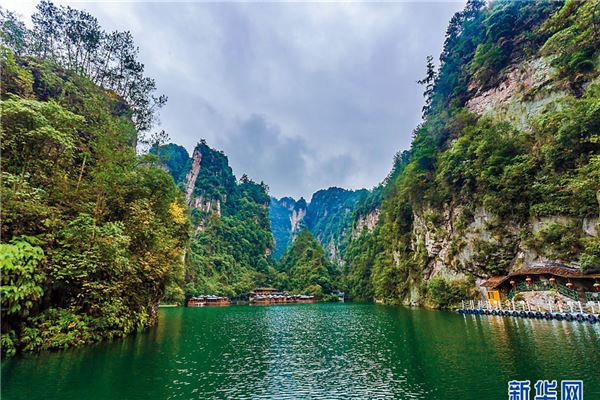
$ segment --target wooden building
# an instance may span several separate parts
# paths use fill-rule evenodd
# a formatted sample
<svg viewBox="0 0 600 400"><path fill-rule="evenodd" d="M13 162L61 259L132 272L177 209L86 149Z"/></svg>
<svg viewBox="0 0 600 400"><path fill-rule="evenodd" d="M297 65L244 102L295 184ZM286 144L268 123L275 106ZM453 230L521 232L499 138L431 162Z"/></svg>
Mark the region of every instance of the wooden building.
<svg viewBox="0 0 600 400"><path fill-rule="evenodd" d="M253 290L250 294L251 296L256 295L267 295L271 294L271 295L275 294L279 292L279 290L275 288L265 287L261 288L257 288Z"/></svg>

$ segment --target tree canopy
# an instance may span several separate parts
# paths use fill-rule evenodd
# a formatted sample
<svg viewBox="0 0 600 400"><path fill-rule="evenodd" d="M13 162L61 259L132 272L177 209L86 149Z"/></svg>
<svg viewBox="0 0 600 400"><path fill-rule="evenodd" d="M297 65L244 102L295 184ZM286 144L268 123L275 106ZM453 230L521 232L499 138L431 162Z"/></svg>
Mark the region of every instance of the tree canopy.
<svg viewBox="0 0 600 400"><path fill-rule="evenodd" d="M167 97L163 95L156 95L156 81L144 75L144 64L138 60L139 51L130 32L105 32L95 17L84 11L77 10L67 6L57 6L50 1L42 0L36 7L37 11L32 16L33 29L29 30L12 12L0 9L0 34L5 44L18 58L27 56L49 61L72 73L76 73L87 78L96 85L109 90L124 100L124 104L131 108L133 120L138 131L142 132L150 130L156 122L158 109L166 103Z"/></svg>
<svg viewBox="0 0 600 400"><path fill-rule="evenodd" d="M0 265L2 277L2 347L5 354L67 347L119 336L147 327L157 319L157 303L170 288L178 287L177 278L183 274L183 254L186 247L189 225L183 196L168 173L152 165L152 156L136 154L135 143L144 115L140 101L152 101L131 81L140 79L143 66L113 78L107 76L116 72L116 60L107 55L107 69L101 73L100 50L107 42L95 19L84 13L42 1L34 18L34 29L28 32L10 12L2 11L0 33L8 47L1 46L1 123L0 132L2 159L2 244ZM135 54L130 54L128 63L136 64Z"/></svg>
<svg viewBox="0 0 600 400"><path fill-rule="evenodd" d="M305 228L297 236L280 261L279 269L282 274L278 277L279 281L279 286L283 289L296 293L313 295L320 299L329 294L336 284L336 272L334 267L325 255L325 253L319 241Z"/></svg>

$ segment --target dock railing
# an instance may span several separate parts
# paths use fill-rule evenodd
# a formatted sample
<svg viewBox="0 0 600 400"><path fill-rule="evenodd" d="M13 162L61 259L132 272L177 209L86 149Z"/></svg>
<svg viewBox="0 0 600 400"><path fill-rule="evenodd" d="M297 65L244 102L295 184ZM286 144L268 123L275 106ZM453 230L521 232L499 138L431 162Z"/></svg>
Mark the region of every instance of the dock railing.
<svg viewBox="0 0 600 400"><path fill-rule="evenodd" d="M519 292L542 291L548 291L554 289L559 293L573 300L578 301L580 300L579 293L575 290L571 289L564 285L556 283L552 284L548 282L533 282L529 284L521 282L509 291L508 298L511 299ZM592 301L592 298L588 299L587 292L586 295L586 301Z"/></svg>
<svg viewBox="0 0 600 400"><path fill-rule="evenodd" d="M592 302L599 301L600 299L600 292L585 292L585 298L587 302Z"/></svg>
<svg viewBox="0 0 600 400"><path fill-rule="evenodd" d="M554 320L579 321L583 322L586 321L591 323L600 322L600 301L590 301L586 302L576 301L570 301L565 304L561 302L556 304L551 301L542 304L538 303L533 304L527 301L515 301L514 298L505 302L497 301L482 300L476 301L472 300L461 302L462 308L458 309L459 314L491 315L500 316Z"/></svg>

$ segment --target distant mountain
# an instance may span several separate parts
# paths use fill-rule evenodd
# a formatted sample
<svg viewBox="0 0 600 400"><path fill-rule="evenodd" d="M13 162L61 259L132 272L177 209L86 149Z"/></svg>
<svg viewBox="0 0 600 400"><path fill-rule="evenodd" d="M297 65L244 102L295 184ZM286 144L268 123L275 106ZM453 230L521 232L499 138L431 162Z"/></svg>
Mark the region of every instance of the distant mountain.
<svg viewBox="0 0 600 400"><path fill-rule="evenodd" d="M296 235L304 226L304 219L306 215L307 209L306 201L302 198L297 201L290 197L284 197L278 200L272 196L269 208L269 215L274 241L273 257L278 260L284 253Z"/></svg>
<svg viewBox="0 0 600 400"><path fill-rule="evenodd" d="M274 257L279 259L283 254L293 239L302 228L306 227L320 242L325 249L326 256L333 262L339 264L341 260L341 252L345 246L348 236L352 229L352 220L354 209L361 199L366 197L369 192L365 189L356 191L348 190L336 187L317 191L312 197L311 201L308 205L303 198L297 201L289 197L285 197L278 200L272 197L269 209L269 213L275 244Z"/></svg>

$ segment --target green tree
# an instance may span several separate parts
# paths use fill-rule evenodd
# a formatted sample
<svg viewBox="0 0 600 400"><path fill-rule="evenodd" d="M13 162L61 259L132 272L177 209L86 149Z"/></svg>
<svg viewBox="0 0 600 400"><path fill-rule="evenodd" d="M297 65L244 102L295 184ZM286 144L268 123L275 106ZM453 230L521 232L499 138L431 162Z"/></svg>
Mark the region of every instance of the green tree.
<svg viewBox="0 0 600 400"><path fill-rule="evenodd" d="M305 228L297 236L280 261L280 271L285 273L288 277L288 282L287 286L282 288L297 293L311 294L318 298L322 298L324 294L330 293L336 284L336 274L333 266L326 256L322 247L316 238Z"/></svg>
<svg viewBox="0 0 600 400"><path fill-rule="evenodd" d="M3 282L3 300L12 301L7 310L28 310L23 314L2 314L3 347L7 352L60 348L121 336L150 325L156 321L156 307L168 284L180 281L189 227L183 196L168 173L149 162L153 156L137 156L134 146L137 132L128 107L123 101L79 74L68 73L51 61L17 56L5 47L2 63L2 97L0 103L3 119L0 129L2 152L2 238L8 242L3 249L7 251L24 235L36 238L32 249L39 248L44 256L43 261L26 263L34 283L28 296L10 297L12 286ZM25 244L20 244L23 251L34 251ZM2 275L9 279L14 271Z"/></svg>

